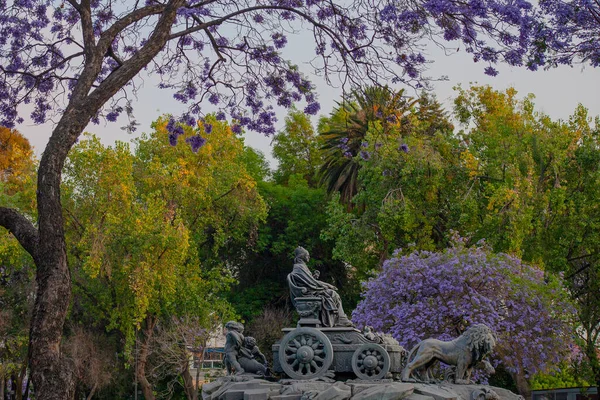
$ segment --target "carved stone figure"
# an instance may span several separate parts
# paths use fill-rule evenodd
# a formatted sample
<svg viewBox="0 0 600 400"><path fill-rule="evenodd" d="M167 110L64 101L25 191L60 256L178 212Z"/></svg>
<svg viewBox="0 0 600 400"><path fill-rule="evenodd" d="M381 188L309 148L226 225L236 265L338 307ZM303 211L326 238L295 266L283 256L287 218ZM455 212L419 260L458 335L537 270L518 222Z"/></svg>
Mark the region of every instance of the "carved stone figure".
<svg viewBox="0 0 600 400"><path fill-rule="evenodd" d="M391 335L380 332L374 332L373 327L369 326L365 326L362 332L366 339L373 342L380 344L393 345L399 345L398 341L391 336Z"/></svg>
<svg viewBox="0 0 600 400"><path fill-rule="evenodd" d="M226 334L226 342L224 348L224 362L229 375L240 375L245 373L261 375L269 375L269 371L267 365L265 356L260 351L256 344L256 340L251 337L243 337L244 325L234 321L230 321L225 324Z"/></svg>
<svg viewBox="0 0 600 400"><path fill-rule="evenodd" d="M246 371L264 376L270 375L267 364L266 356L261 352L256 344L255 338L248 336L244 338L243 346L240 350L240 356L238 360L240 364Z"/></svg>
<svg viewBox="0 0 600 400"><path fill-rule="evenodd" d="M496 338L490 328L483 324L476 324L463 333L460 337L448 342L441 341L436 339L426 339L417 344L409 353L406 366L402 372L401 379L405 381L424 381L429 382L433 379L431 369L435 361L441 361L451 366L455 366L454 382L458 384L469 384L472 369L491 353L496 343ZM488 362L484 367L492 366Z"/></svg>
<svg viewBox="0 0 600 400"><path fill-rule="evenodd" d="M240 323L234 321L230 321L225 324L226 334L226 340L224 348L224 362L226 367L227 373L231 375L234 374L238 375L245 372L238 361L239 352L243 344L244 339L243 334L244 326Z"/></svg>
<svg viewBox="0 0 600 400"><path fill-rule="evenodd" d="M319 312L319 318L321 325L325 327L344 326L352 326L352 324L344 312L341 300L337 292L337 288L332 285L317 279L319 275L318 272L312 274L306 264L310 258L308 251L299 246L295 251L295 258L292 272L288 276L288 280L292 302L297 309L299 303L303 303L301 308L304 307L304 302L296 300L299 298L305 298L309 297L321 302L320 307L316 307L314 310ZM299 309L299 313L310 313L310 310Z"/></svg>

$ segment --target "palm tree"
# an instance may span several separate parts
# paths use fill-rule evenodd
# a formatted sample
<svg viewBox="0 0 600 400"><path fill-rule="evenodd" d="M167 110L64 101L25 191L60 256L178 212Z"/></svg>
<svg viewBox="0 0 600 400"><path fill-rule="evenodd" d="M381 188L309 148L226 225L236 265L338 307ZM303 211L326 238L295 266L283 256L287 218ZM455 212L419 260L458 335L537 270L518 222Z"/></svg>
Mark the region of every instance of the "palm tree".
<svg viewBox="0 0 600 400"><path fill-rule="evenodd" d="M328 194L339 191L341 195L341 201L351 207L351 200L357 192L357 181L360 164L357 158L358 154L364 159L368 159L369 153L361 149L369 130L375 126L381 126L381 134L389 134L391 128L401 125L403 117L417 101L404 96L404 89L393 92L387 87L375 86L366 88L362 91L354 91L341 102L332 112L328 118L322 118L318 127L320 139L322 141L323 163L320 169L320 183L326 186Z"/></svg>

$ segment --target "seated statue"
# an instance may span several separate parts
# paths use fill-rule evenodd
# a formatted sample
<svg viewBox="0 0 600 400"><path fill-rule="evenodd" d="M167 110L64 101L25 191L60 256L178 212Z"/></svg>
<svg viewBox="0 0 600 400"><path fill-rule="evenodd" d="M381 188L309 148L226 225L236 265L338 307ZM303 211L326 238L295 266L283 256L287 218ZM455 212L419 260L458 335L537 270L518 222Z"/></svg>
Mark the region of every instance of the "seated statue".
<svg viewBox="0 0 600 400"><path fill-rule="evenodd" d="M288 281L292 303L296 306L296 298L303 297L316 297L321 299L322 304L319 318L323 327L343 326L348 327L353 325L344 312L339 294L337 292L337 288L332 285L317 279L319 275L317 270L316 274L311 273L306 264L310 258L308 251L301 247L297 247L294 253L295 258L292 272L288 276Z"/></svg>
<svg viewBox="0 0 600 400"><path fill-rule="evenodd" d="M254 374L268 377L269 373L265 356L260 351L256 344L256 340L251 337L244 337L243 332L244 328L243 324L234 321L230 321L225 324L226 334L226 342L224 348L225 355L224 362L229 375Z"/></svg>

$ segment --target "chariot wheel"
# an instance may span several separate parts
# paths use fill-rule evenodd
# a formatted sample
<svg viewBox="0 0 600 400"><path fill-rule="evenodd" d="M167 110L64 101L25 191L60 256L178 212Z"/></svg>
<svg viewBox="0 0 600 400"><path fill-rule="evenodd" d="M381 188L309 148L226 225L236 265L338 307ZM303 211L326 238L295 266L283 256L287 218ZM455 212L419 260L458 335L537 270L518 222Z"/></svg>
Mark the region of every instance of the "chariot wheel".
<svg viewBox="0 0 600 400"><path fill-rule="evenodd" d="M387 351L380 345L373 343L368 343L360 346L354 353L352 359L352 368L354 372L359 379L370 380L380 379L384 378L389 371L390 367L390 357Z"/></svg>
<svg viewBox="0 0 600 400"><path fill-rule="evenodd" d="M333 348L331 343L325 334L315 328L302 327L294 330L285 335L280 343L279 356L280 365L285 373L292 379L306 380L320 377L324 375L333 362Z"/></svg>

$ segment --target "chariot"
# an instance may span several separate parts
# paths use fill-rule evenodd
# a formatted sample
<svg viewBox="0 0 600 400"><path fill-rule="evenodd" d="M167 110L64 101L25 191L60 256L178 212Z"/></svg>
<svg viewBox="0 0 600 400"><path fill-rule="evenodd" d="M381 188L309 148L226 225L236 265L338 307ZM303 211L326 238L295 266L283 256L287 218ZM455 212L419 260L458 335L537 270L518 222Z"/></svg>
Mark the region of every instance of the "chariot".
<svg viewBox="0 0 600 400"><path fill-rule="evenodd" d="M283 328L284 337L272 347L275 372L284 373L292 379L305 380L322 377L329 371L336 373L354 373L358 379L367 380L383 379L390 373L401 373L407 352L393 338L371 333L366 335L354 327L322 327L318 317L320 309L320 299L311 297L296 298L296 307L301 317L297 328Z"/></svg>

